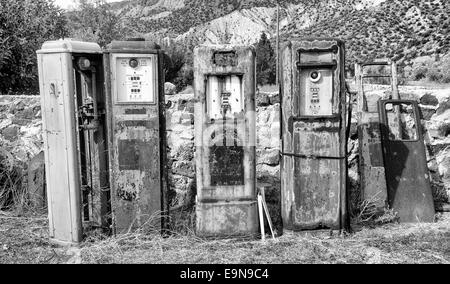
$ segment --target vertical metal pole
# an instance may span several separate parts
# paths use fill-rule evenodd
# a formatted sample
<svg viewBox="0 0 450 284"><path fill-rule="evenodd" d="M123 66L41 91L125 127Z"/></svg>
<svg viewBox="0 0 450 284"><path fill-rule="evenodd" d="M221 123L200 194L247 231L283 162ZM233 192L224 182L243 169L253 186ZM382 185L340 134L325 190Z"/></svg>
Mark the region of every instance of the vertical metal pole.
<svg viewBox="0 0 450 284"><path fill-rule="evenodd" d="M358 91L357 100L357 111L358 115L364 111L364 97L363 80L362 75L363 77L362 71L362 67L360 64L356 63L355 66L355 75L356 83Z"/></svg>
<svg viewBox="0 0 450 284"><path fill-rule="evenodd" d="M397 64L394 62L391 63L391 67L392 79L391 78L392 86L392 93L393 99L400 99L398 85L398 79L397 68Z"/></svg>
<svg viewBox="0 0 450 284"><path fill-rule="evenodd" d="M279 0L277 0L277 28L276 51L276 84L277 86L281 85L279 83L280 74L279 73L280 63L279 58L280 60L279 52L280 54L280 42L279 38L280 32L280 27L279 8Z"/></svg>

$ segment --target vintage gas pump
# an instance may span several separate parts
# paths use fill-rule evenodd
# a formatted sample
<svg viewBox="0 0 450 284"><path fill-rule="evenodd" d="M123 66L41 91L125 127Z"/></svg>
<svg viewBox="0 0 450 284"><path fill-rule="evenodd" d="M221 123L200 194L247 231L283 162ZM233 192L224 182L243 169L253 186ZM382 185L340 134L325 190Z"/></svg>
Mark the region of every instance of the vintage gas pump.
<svg viewBox="0 0 450 284"><path fill-rule="evenodd" d="M44 42L41 50L37 51L38 59L41 99L43 119L43 137L45 148L45 159L50 235L51 240L60 244L78 244L82 239L83 228L100 228L107 232L110 227L110 217L108 165L106 133L105 100L103 89L103 54L98 44L66 40Z"/></svg>
<svg viewBox="0 0 450 284"><path fill-rule="evenodd" d="M348 224L347 207L347 173L346 100L344 70L344 43L335 39L304 39L288 42L282 50L281 58L282 66L281 88L282 98L282 150L281 169L282 217L285 230L311 230L318 229L341 230L346 228Z"/></svg>
<svg viewBox="0 0 450 284"><path fill-rule="evenodd" d="M155 48L155 44L145 41L117 41L111 43L105 53L106 81L108 101L108 112L109 130L111 193L114 229L116 233L121 233L140 226L147 225L159 230L164 222L164 217L168 212L165 195L167 191L165 106L164 87L164 75L162 67L162 51Z"/></svg>
<svg viewBox="0 0 450 284"><path fill-rule="evenodd" d="M211 236L223 237L234 236L252 236L258 233L257 205L256 198L255 139L256 130L255 119L255 53L252 48L241 46L202 46L196 48L194 54L195 86L195 130L197 191L196 214L196 234L206 237Z"/></svg>

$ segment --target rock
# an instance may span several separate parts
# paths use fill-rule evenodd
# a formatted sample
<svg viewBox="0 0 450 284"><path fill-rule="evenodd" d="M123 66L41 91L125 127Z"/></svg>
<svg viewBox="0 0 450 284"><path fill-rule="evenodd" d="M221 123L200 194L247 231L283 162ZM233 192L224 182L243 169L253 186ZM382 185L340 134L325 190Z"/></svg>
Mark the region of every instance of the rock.
<svg viewBox="0 0 450 284"><path fill-rule="evenodd" d="M170 127L168 124L167 128L171 128L171 126L178 124L181 122L181 117L183 113L182 111L176 111L172 113L167 112L168 115L170 124Z"/></svg>
<svg viewBox="0 0 450 284"><path fill-rule="evenodd" d="M45 164L44 153L42 150L39 154L32 158L28 165L28 172L27 176L28 182L28 192L32 206L37 209L43 209L46 205L46 195L45 172Z"/></svg>
<svg viewBox="0 0 450 284"><path fill-rule="evenodd" d="M421 119L426 120L430 120L436 113L436 109L427 107L425 107L422 105L421 104L419 109L421 114Z"/></svg>
<svg viewBox="0 0 450 284"><path fill-rule="evenodd" d="M434 96L428 93L427 92L420 100L420 104L430 106L435 106L439 105L439 100Z"/></svg>
<svg viewBox="0 0 450 284"><path fill-rule="evenodd" d="M276 105L274 104L280 103L280 97L278 93L274 93L276 94L273 94L269 96L269 100L271 105Z"/></svg>
<svg viewBox="0 0 450 284"><path fill-rule="evenodd" d="M170 155L172 159L177 160L191 161L194 157L194 146L192 142L188 143L185 143L171 150Z"/></svg>
<svg viewBox="0 0 450 284"><path fill-rule="evenodd" d="M169 176L169 180L173 196L172 195L171 202L171 207L182 206L187 206L195 201L195 197L196 189L195 184L195 180L192 178L179 175L173 174Z"/></svg>
<svg viewBox="0 0 450 284"><path fill-rule="evenodd" d="M10 113L13 114L15 114L20 111L24 110L26 105L25 106L24 100L19 100L15 102L14 102L11 107L10 109Z"/></svg>
<svg viewBox="0 0 450 284"><path fill-rule="evenodd" d="M18 139L19 129L19 127L15 125L11 125L3 129L1 133L6 140L13 141Z"/></svg>
<svg viewBox="0 0 450 284"><path fill-rule="evenodd" d="M194 164L192 161L174 161L172 164L172 173L178 175L186 177L194 178L195 177L195 173Z"/></svg>
<svg viewBox="0 0 450 284"><path fill-rule="evenodd" d="M259 164L264 164L272 166L276 166L279 165L280 161L280 154L278 149L265 149L259 151L259 156L257 162Z"/></svg>
<svg viewBox="0 0 450 284"><path fill-rule="evenodd" d="M176 86L173 84L169 82L166 82L164 85L165 95L170 96L175 95L176 93Z"/></svg>
<svg viewBox="0 0 450 284"><path fill-rule="evenodd" d="M270 105L270 99L268 94L264 93L260 93L256 95L256 105L259 106L266 106Z"/></svg>
<svg viewBox="0 0 450 284"><path fill-rule="evenodd" d="M187 112L183 112L181 116L181 124L184 125L188 126L190 125L194 125L194 114L192 113Z"/></svg>
<svg viewBox="0 0 450 284"><path fill-rule="evenodd" d="M446 188L450 191L450 146L436 154L436 159L438 166L439 173L442 178L445 188Z"/></svg>
<svg viewBox="0 0 450 284"><path fill-rule="evenodd" d="M444 113L448 110L450 109L450 98L446 100L439 104L439 106L436 112L437 115L440 115Z"/></svg>

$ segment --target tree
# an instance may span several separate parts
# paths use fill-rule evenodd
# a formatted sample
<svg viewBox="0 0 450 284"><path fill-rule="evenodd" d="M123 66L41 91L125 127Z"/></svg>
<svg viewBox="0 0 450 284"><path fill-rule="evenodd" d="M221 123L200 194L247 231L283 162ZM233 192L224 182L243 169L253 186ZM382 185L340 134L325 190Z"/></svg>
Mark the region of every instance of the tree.
<svg viewBox="0 0 450 284"><path fill-rule="evenodd" d="M257 84L262 85L270 84L274 84L276 80L276 58L275 53L270 41L268 40L267 35L263 32L259 41L256 46L257 80Z"/></svg>
<svg viewBox="0 0 450 284"><path fill-rule="evenodd" d="M110 5L103 0L80 0L78 9L69 13L68 15L71 31L71 37L79 39L84 41L97 42L100 46L104 47L113 40L121 40L127 32L125 28L123 28L119 16L115 14Z"/></svg>
<svg viewBox="0 0 450 284"><path fill-rule="evenodd" d="M38 88L38 78L36 52L42 45L45 41L62 38L67 34L66 23L66 19L62 10L56 7L51 1L45 0L18 0L14 1L6 0L0 0L0 93L21 92L26 90L29 91L37 92Z"/></svg>

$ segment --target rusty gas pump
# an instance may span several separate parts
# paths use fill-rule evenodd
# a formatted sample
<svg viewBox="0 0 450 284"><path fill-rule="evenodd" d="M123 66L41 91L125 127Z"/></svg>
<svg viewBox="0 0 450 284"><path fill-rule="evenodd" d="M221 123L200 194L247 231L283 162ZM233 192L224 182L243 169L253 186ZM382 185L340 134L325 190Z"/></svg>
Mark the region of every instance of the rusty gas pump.
<svg viewBox="0 0 450 284"><path fill-rule="evenodd" d="M164 226L168 210L166 199L167 187L167 176L165 110L164 83L164 73L162 67L162 51L152 43L145 41L113 41L105 52L106 90L108 101L108 122L111 195L113 219L113 228L115 233L122 233L134 228L146 226L159 230Z"/></svg>
<svg viewBox="0 0 450 284"><path fill-rule="evenodd" d="M336 230L342 230L348 228L347 199L347 121L346 96L344 72L344 43L336 39L300 39L290 41L285 44L281 53L281 76L282 112L281 121L282 143L281 176L282 214L284 230L315 230L319 229Z"/></svg>
<svg viewBox="0 0 450 284"><path fill-rule="evenodd" d="M239 46L221 45L219 46L201 46L196 48L194 54L195 86L195 131L197 192L196 207L196 231L197 235L206 237L253 236L258 233L258 225L256 193L255 136L256 132L255 117L255 89L256 77L255 52L251 47Z"/></svg>
<svg viewBox="0 0 450 284"><path fill-rule="evenodd" d="M43 118L43 133L50 234L51 240L56 243L65 245L78 244L82 239L84 229L99 228L108 233L110 227L110 213L108 167L108 145L106 139L106 103L103 88L103 57L101 48L97 44L68 40L44 42L41 50L37 51L38 57L41 101Z"/></svg>

